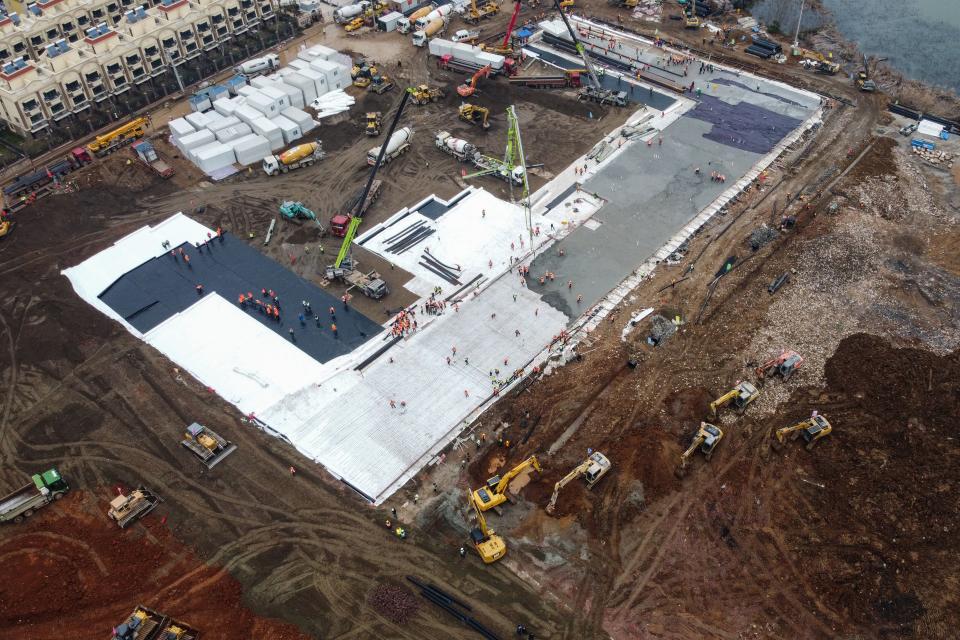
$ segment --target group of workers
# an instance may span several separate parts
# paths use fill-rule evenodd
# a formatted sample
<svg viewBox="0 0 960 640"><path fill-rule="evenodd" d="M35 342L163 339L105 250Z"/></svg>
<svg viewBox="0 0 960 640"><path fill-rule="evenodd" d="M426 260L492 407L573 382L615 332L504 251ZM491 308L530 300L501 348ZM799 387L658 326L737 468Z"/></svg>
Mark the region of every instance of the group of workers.
<svg viewBox="0 0 960 640"><path fill-rule="evenodd" d="M418 328L418 323L415 317L416 310L412 308L408 310L401 310L394 319L391 325L391 335L395 337L401 337L410 334Z"/></svg>

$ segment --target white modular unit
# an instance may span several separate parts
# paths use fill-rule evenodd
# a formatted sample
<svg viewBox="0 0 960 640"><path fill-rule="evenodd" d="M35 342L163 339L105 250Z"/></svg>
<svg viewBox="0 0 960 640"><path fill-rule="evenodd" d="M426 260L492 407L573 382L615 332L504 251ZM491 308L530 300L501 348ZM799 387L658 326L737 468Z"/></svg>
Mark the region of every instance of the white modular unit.
<svg viewBox="0 0 960 640"><path fill-rule="evenodd" d="M223 129L216 132L215 136L218 141L224 143L246 136L252 133L252 128L247 123L240 123Z"/></svg>
<svg viewBox="0 0 960 640"><path fill-rule="evenodd" d="M258 93L258 89L251 85L246 85L239 88L238 91L239 96L247 97L253 94Z"/></svg>
<svg viewBox="0 0 960 640"><path fill-rule="evenodd" d="M176 141L185 136L195 132L197 130L184 118L178 118L173 120L169 121L168 126L172 137Z"/></svg>
<svg viewBox="0 0 960 640"><path fill-rule="evenodd" d="M259 76L251 79L250 84L253 88L262 90L264 87L271 86L273 82L273 76Z"/></svg>
<svg viewBox="0 0 960 640"><path fill-rule="evenodd" d="M302 134L305 134L317 126L317 124L307 112L295 107L290 107L282 111L282 115L286 118L294 122L300 127Z"/></svg>
<svg viewBox="0 0 960 640"><path fill-rule="evenodd" d="M305 105L310 103L318 97L316 86L312 79L306 77L297 72L283 76L285 83L295 87L300 90L304 98Z"/></svg>
<svg viewBox="0 0 960 640"><path fill-rule="evenodd" d="M337 55L337 51L328 47L318 44L298 53L298 58L309 62L316 59L328 60Z"/></svg>
<svg viewBox="0 0 960 640"><path fill-rule="evenodd" d="M209 119L205 113L193 112L185 116L186 121L188 122L197 130L205 128Z"/></svg>
<svg viewBox="0 0 960 640"><path fill-rule="evenodd" d="M325 74L310 68L303 69L298 72L300 75L313 81L316 89L317 96L324 96L330 89Z"/></svg>
<svg viewBox="0 0 960 640"><path fill-rule="evenodd" d="M253 121L264 117L264 114L250 106L245 104L234 110L234 115L244 122L252 126Z"/></svg>
<svg viewBox="0 0 960 640"><path fill-rule="evenodd" d="M297 58L292 60L288 63L288 67L293 69L299 71L303 69L310 69L310 61Z"/></svg>
<svg viewBox="0 0 960 640"><path fill-rule="evenodd" d="M277 80L274 84L275 87L287 94L290 106L301 109L305 106L304 96L302 91L298 88L290 84Z"/></svg>
<svg viewBox="0 0 960 640"><path fill-rule="evenodd" d="M271 155L271 149L269 141L263 136L256 134L251 134L231 141L229 145L233 148L238 163L245 166L262 162L264 157Z"/></svg>
<svg viewBox="0 0 960 640"><path fill-rule="evenodd" d="M214 110L222 115L227 116L232 115L237 108L245 103L245 98L239 97L225 98L220 98L214 101L213 104Z"/></svg>
<svg viewBox="0 0 960 640"><path fill-rule="evenodd" d="M325 76L328 89L330 91L341 89L350 84L349 77L350 79L349 70L336 63L325 60L318 59L311 62L311 68Z"/></svg>
<svg viewBox="0 0 960 640"><path fill-rule="evenodd" d="M395 11L391 11L377 19L377 24L380 29L387 32L391 32L396 30L398 21L403 17L402 13Z"/></svg>
<svg viewBox="0 0 960 640"><path fill-rule="evenodd" d="M247 105L259 111L264 115L270 118L277 116L281 110L278 102L258 90L256 94L247 95Z"/></svg>
<svg viewBox="0 0 960 640"><path fill-rule="evenodd" d="M215 141L215 134L205 129L185 136L178 140L178 147L186 153L189 153L193 150Z"/></svg>
<svg viewBox="0 0 960 640"><path fill-rule="evenodd" d="M219 142L212 142L195 150L193 154L195 164L207 174L233 164L236 160L236 156L232 147Z"/></svg>
<svg viewBox="0 0 960 640"><path fill-rule="evenodd" d="M265 117L261 117L250 124L253 132L263 136L268 140L272 151L276 151L283 148L285 145L282 129Z"/></svg>
<svg viewBox="0 0 960 640"><path fill-rule="evenodd" d="M261 92L266 96L274 101L278 106L278 110L281 111L291 106L291 102L289 97L286 93L275 86L268 86L261 89Z"/></svg>
<svg viewBox="0 0 960 640"><path fill-rule="evenodd" d="M288 145L294 141L302 137L302 132L299 126L293 121L281 115L271 119L272 123L279 127L282 133L285 145Z"/></svg>
<svg viewBox="0 0 960 640"><path fill-rule="evenodd" d="M448 40L439 38L434 38L428 42L428 50L431 55L439 57L452 53L454 43Z"/></svg>
<svg viewBox="0 0 960 640"><path fill-rule="evenodd" d="M231 115L229 116L220 116L220 118L215 125L208 126L208 129L216 134L218 131L240 124L241 122L235 115Z"/></svg>

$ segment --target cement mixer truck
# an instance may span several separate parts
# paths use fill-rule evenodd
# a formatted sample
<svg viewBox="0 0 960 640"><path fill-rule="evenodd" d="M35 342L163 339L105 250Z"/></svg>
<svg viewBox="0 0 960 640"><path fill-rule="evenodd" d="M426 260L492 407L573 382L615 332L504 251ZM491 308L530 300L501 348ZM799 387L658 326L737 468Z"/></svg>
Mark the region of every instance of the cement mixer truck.
<svg viewBox="0 0 960 640"><path fill-rule="evenodd" d="M404 34L411 32L414 28L415 21L430 14L434 9L433 5L428 5L413 12L408 16L398 19L397 24L397 31Z"/></svg>
<svg viewBox="0 0 960 640"><path fill-rule="evenodd" d="M348 23L355 18L359 16L370 7L370 2L366 0L363 0L355 4L349 5L336 9L333 14L334 21L339 24L344 24Z"/></svg>
<svg viewBox="0 0 960 640"><path fill-rule="evenodd" d="M278 69L280 65L279 57L275 54L270 54L249 60L235 67L235 72L250 77L257 76Z"/></svg>
<svg viewBox="0 0 960 640"><path fill-rule="evenodd" d="M445 18L438 18L431 22L422 29L415 31L412 37L413 46L422 47L426 45L430 37L440 34L444 31L447 24Z"/></svg>
<svg viewBox="0 0 960 640"><path fill-rule="evenodd" d="M410 147L410 140L412 139L413 131L410 127L403 127L395 132L386 143L386 151L383 160L384 165L406 152ZM379 146L369 150L367 154L367 163L370 167L375 165L380 152L381 147Z"/></svg>
<svg viewBox="0 0 960 640"><path fill-rule="evenodd" d="M473 160L474 156L478 153L477 149L474 145L463 139L454 137L448 131L439 131L436 136L435 143L438 149L453 156L458 160L462 162L468 162Z"/></svg>
<svg viewBox="0 0 960 640"><path fill-rule="evenodd" d="M264 158L262 164L264 172L270 176L311 165L325 156L321 142L317 141L298 145L278 155L272 155Z"/></svg>
<svg viewBox="0 0 960 640"><path fill-rule="evenodd" d="M442 19L449 20L453 7L451 4L447 4L438 7L424 16L416 18L413 23L415 30L423 30L429 24L438 19Z"/></svg>

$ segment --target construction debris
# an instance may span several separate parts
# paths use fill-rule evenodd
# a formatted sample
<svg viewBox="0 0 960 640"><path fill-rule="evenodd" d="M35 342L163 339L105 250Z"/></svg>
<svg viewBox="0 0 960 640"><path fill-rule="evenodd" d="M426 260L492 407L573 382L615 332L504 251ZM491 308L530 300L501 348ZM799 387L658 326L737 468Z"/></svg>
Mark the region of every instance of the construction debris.
<svg viewBox="0 0 960 640"><path fill-rule="evenodd" d="M412 592L403 586L392 584L379 584L373 589L366 602L381 615L396 624L404 624L418 612L420 607L420 602Z"/></svg>
<svg viewBox="0 0 960 640"><path fill-rule="evenodd" d="M749 243L752 250L756 251L773 240L779 235L776 230L764 224L762 226L752 231L749 237Z"/></svg>
<svg viewBox="0 0 960 640"><path fill-rule="evenodd" d="M662 315L658 314L651 319L652 324L648 340L651 345L656 346L660 344L666 339L673 335L677 330L677 325L674 321L667 318Z"/></svg>

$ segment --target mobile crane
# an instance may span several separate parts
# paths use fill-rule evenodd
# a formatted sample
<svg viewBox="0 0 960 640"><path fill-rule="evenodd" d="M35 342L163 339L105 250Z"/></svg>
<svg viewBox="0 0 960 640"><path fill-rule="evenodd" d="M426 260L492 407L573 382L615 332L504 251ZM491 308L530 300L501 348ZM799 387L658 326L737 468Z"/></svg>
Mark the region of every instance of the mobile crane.
<svg viewBox="0 0 960 640"><path fill-rule="evenodd" d="M586 459L555 484L554 490L545 512L551 515L554 511L560 490L568 484L582 476L585 480L589 490L611 469L611 463L605 455L599 452L592 452Z"/></svg>
<svg viewBox="0 0 960 640"><path fill-rule="evenodd" d="M779 450L785 446L787 438L794 439L802 435L806 443L806 448L808 451L812 450L818 441L828 436L832 433L832 426L825 416L819 415L815 415L808 419L787 427L779 428L774 434L775 440L774 449Z"/></svg>
<svg viewBox="0 0 960 640"><path fill-rule="evenodd" d="M118 149L127 142L141 138L146 134L146 129L151 119L147 116L136 118L125 124L102 135L98 135L93 142L87 145L87 151L96 156L104 156Z"/></svg>
<svg viewBox="0 0 960 640"><path fill-rule="evenodd" d="M531 456L502 476L496 475L487 480L486 486L473 491L473 499L478 508L483 511L495 508L507 501L506 491L510 482L518 475L528 468L533 467L539 474L542 470L536 456Z"/></svg>
<svg viewBox="0 0 960 640"><path fill-rule="evenodd" d="M717 445L723 437L723 431L716 426L702 421L693 440L687 450L681 455L679 464L674 474L679 478L683 478L686 475L691 457L698 448L704 454L705 460L709 462Z"/></svg>
<svg viewBox="0 0 960 640"><path fill-rule="evenodd" d="M363 191L357 201L356 215L351 218L334 266L339 269L347 256L358 228L362 222L362 217L366 208L367 197L373 184L388 148L388 144L380 145L380 151L372 167ZM399 106L386 134L387 142L391 139L413 89L409 88L403 94Z"/></svg>
<svg viewBox="0 0 960 640"><path fill-rule="evenodd" d="M500 55L515 55L516 51L510 41L519 14L522 7L520 0L515 0L514 7L504 38L500 46L490 45L480 45L484 51Z"/></svg>
<svg viewBox="0 0 960 640"><path fill-rule="evenodd" d="M488 77L492 69L491 65L488 64L475 72L469 82L458 86L457 93L464 98L472 96L476 91L476 84L481 77L485 78Z"/></svg>
<svg viewBox="0 0 960 640"><path fill-rule="evenodd" d="M626 91L616 91L605 89L601 83L587 54L584 46L580 41L571 25L563 8L560 0L553 1L566 27L575 47L585 66L589 81L587 86L583 87L578 95L578 99L584 99L603 104L611 104L617 106L627 106Z"/></svg>
<svg viewBox="0 0 960 640"><path fill-rule="evenodd" d="M730 391L718 398L710 404L710 415L712 420L716 418L718 409L723 408L732 404L739 413L743 413L748 405L759 395L759 392L753 384L744 381L739 383Z"/></svg>
<svg viewBox="0 0 960 640"><path fill-rule="evenodd" d="M501 536L497 535L493 529L488 528L480 506L476 501L473 493L468 490L467 495L470 503L474 510L478 525L470 530L470 537L475 549L485 564L490 564L504 557L507 551L505 542Z"/></svg>

